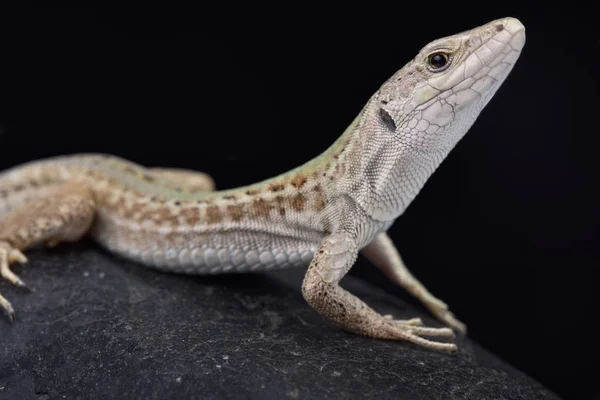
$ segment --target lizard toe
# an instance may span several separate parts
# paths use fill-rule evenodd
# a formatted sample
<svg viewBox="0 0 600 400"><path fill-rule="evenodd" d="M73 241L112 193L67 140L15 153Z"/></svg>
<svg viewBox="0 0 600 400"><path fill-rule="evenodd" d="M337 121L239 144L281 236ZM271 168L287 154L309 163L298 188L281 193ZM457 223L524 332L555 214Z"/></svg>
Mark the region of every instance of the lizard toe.
<svg viewBox="0 0 600 400"><path fill-rule="evenodd" d="M443 337L453 338L454 334L452 330L448 328L435 328L409 325L402 323L397 323L405 321L392 320L384 317L386 336L390 339L405 340L421 346L436 350L441 350L453 352L457 351L457 346L453 343L447 343L435 341L424 338L420 336Z"/></svg>
<svg viewBox="0 0 600 400"><path fill-rule="evenodd" d="M2 242L4 243L0 243L0 276L15 285L19 287L27 288L27 286L24 281L19 278L10 268L10 263L17 262L22 264L27 262L27 258L18 250L13 248L8 243Z"/></svg>
<svg viewBox="0 0 600 400"><path fill-rule="evenodd" d="M394 320L393 316L391 314L390 314L383 315L384 318L398 324L407 325L418 326L422 326L423 324L421 318L414 318L406 320Z"/></svg>
<svg viewBox="0 0 600 400"><path fill-rule="evenodd" d="M5 298L1 295L0 296L0 309L4 310L4 311L7 315L10 322L14 322L15 318L15 315L14 310L10 302Z"/></svg>
<svg viewBox="0 0 600 400"><path fill-rule="evenodd" d="M424 327L421 318L416 318L408 320L394 320L387 317L389 316L384 316L389 322L416 335L423 336L429 336L448 337L452 338L455 337L454 331L451 329L446 327L440 328L428 327Z"/></svg>

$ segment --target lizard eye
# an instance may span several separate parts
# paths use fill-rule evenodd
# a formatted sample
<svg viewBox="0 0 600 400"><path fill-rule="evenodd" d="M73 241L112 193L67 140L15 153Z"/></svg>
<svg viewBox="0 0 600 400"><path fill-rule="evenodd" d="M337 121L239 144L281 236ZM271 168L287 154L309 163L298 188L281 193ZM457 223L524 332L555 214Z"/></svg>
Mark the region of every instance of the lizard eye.
<svg viewBox="0 0 600 400"><path fill-rule="evenodd" d="M439 72L445 69L449 64L449 57L448 53L442 52L434 52L429 55L427 59L427 64L430 70L435 72Z"/></svg>
<svg viewBox="0 0 600 400"><path fill-rule="evenodd" d="M384 125L390 130L395 132L396 130L396 126L395 122L391 116L387 111L380 107L379 111L380 117Z"/></svg>

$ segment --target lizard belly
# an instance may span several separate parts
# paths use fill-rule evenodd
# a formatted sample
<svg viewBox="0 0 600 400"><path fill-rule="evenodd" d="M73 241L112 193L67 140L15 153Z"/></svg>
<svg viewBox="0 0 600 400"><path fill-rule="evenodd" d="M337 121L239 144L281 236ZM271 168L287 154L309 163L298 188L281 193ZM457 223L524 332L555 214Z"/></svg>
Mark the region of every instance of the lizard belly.
<svg viewBox="0 0 600 400"><path fill-rule="evenodd" d="M112 218L108 218L100 213L91 231L93 239L111 251L124 257L156 269L170 272L203 275L212 274L267 271L266 270L308 266L317 250L323 234L314 230L311 235L297 235L291 232L252 231L242 228L217 231L213 229L209 232L201 229L168 233L145 230L122 224Z"/></svg>

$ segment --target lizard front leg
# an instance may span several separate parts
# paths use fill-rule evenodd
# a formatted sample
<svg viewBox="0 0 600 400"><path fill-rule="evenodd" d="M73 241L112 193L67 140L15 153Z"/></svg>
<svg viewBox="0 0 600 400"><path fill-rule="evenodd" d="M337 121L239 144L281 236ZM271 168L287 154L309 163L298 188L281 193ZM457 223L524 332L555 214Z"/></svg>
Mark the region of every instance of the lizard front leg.
<svg viewBox="0 0 600 400"><path fill-rule="evenodd" d="M0 275L15 285L25 287L25 283L15 274L11 271L10 266L13 262L25 263L27 260L21 252L29 248L42 243L54 245L62 241L76 241L89 230L95 213L95 202L92 194L87 188L74 184L65 184L48 196L33 200L12 211L0 223ZM6 311L10 319L14 320L14 311L9 301L0 295L0 308Z"/></svg>
<svg viewBox="0 0 600 400"><path fill-rule="evenodd" d="M401 286L418 299L429 309L436 318L450 327L462 333L466 333L466 325L455 318L445 303L434 296L412 275L403 262L397 249L387 234L388 233L382 232L368 245L360 252L370 261L381 270L395 283Z"/></svg>
<svg viewBox="0 0 600 400"><path fill-rule="evenodd" d="M453 336L452 330L447 328L430 328L414 325L420 323L419 319L407 320L394 320L386 316L381 315L350 293L339 286L339 282L348 271L357 258L358 250L357 242L351 233L342 231L326 237L308 269L303 282L302 289L303 296L312 307L330 321L346 330L359 334L380 339L405 340L431 349L456 351L456 345L451 343L443 343L429 340L420 336Z"/></svg>

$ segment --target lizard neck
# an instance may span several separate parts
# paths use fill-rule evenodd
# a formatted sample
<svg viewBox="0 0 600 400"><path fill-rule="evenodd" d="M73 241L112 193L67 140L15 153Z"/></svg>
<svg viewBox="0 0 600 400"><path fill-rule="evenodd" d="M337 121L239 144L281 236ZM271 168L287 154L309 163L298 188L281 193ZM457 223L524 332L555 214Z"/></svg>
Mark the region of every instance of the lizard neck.
<svg viewBox="0 0 600 400"><path fill-rule="evenodd" d="M294 187L302 187L304 181L313 181L326 192L328 202L339 196L348 196L373 220L385 223L391 222L401 215L417 195L429 177L441 163L451 149L444 149L426 152L412 146L399 144L395 133L386 131L378 124L377 92L369 101L340 137L323 153L304 164L283 174L253 185L249 188L261 188L260 192L283 190L290 181Z"/></svg>
<svg viewBox="0 0 600 400"><path fill-rule="evenodd" d="M398 141L397 133L387 131L381 127L375 95L364 108L350 132L346 132L349 136L344 142L347 151L340 155L335 161L342 164L344 168L339 168L343 176L336 179L339 191L349 194L353 199L366 213L372 219L381 222L392 221L401 215L417 195L429 177L441 163L451 149L426 152Z"/></svg>

